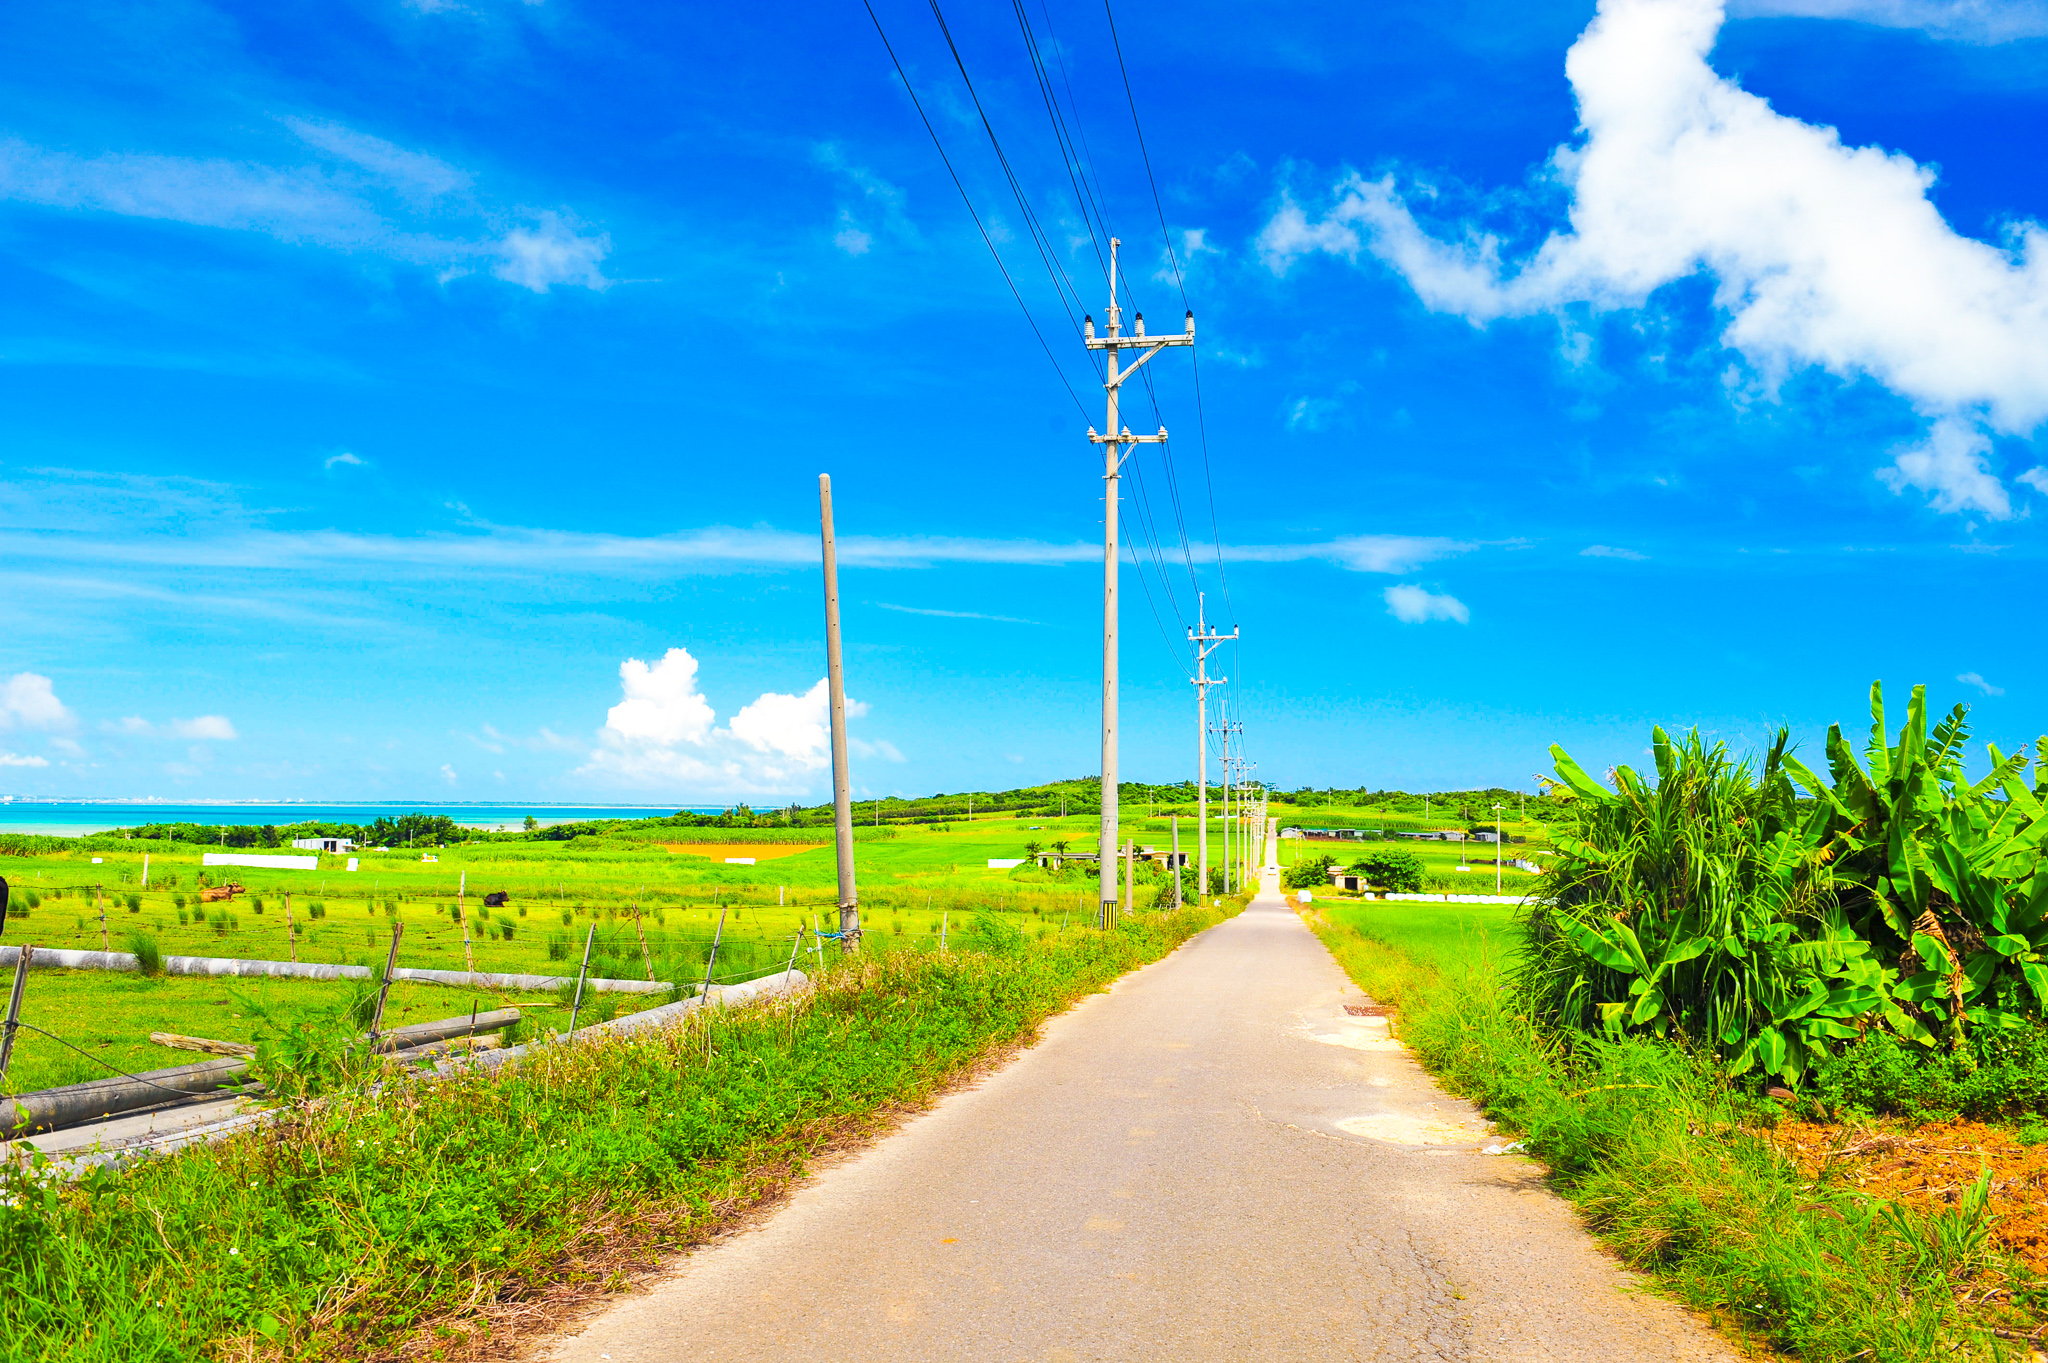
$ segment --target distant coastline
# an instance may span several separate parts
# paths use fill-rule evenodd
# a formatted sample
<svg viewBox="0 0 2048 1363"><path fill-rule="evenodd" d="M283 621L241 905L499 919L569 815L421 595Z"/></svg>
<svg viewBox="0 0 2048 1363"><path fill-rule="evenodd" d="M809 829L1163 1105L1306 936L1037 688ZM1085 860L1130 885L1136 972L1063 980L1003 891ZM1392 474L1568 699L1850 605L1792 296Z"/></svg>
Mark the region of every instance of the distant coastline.
<svg viewBox="0 0 2048 1363"><path fill-rule="evenodd" d="M0 833L25 833L58 836L80 836L143 824L184 822L214 825L256 825L312 822L367 823L395 812L445 815L461 826L485 830L521 829L529 815L542 827L590 819L661 818L680 810L720 813L727 805L642 805L541 802L422 801L190 800L71 798L0 796Z"/></svg>

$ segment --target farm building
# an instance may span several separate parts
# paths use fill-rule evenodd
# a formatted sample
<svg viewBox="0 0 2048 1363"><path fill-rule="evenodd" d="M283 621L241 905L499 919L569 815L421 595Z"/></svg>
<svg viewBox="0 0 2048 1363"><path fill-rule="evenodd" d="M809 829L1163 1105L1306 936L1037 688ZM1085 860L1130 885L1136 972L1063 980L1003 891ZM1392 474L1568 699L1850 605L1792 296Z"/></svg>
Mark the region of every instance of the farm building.
<svg viewBox="0 0 2048 1363"><path fill-rule="evenodd" d="M352 839L335 837L294 838L292 846L299 849L334 854L343 854L355 849L356 845Z"/></svg>

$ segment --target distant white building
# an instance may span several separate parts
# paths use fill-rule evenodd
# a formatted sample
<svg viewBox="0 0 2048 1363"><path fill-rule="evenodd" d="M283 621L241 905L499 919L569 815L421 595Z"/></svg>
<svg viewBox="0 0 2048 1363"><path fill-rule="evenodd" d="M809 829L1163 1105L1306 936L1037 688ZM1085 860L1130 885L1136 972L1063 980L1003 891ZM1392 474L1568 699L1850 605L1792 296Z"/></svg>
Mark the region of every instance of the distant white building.
<svg viewBox="0 0 2048 1363"><path fill-rule="evenodd" d="M333 854L344 854L355 849L356 845L351 839L335 837L322 838L321 837L293 839L292 844L295 848L311 851Z"/></svg>

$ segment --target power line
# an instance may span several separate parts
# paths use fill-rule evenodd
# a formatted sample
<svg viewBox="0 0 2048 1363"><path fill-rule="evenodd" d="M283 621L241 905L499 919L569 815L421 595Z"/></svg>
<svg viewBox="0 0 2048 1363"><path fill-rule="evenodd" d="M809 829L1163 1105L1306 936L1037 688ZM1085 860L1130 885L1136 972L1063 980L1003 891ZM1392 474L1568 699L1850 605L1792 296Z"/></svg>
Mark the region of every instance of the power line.
<svg viewBox="0 0 2048 1363"><path fill-rule="evenodd" d="M983 241L997 265L1048 360L1052 364L1071 400L1085 419L1087 411L1068 381L1063 368L1052 351L971 200L915 90L882 25L870 0L862 1L897 73Z"/></svg>

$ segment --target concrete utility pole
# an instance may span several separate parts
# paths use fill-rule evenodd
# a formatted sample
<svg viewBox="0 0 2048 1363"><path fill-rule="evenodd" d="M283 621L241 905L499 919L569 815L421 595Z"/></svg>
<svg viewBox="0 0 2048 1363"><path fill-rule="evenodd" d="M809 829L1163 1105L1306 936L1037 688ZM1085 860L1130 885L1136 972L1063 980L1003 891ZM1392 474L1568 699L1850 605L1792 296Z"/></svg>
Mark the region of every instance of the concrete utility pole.
<svg viewBox="0 0 2048 1363"><path fill-rule="evenodd" d="M1209 893L1208 869L1209 863L1208 840L1207 744L1209 733L1206 718L1206 693L1211 685L1224 683L1228 678L1208 676L1206 659L1223 641L1235 641L1240 637L1238 628L1229 636L1209 633L1205 616L1205 594L1198 594L1198 624L1190 631L1189 639L1196 649L1197 669L1193 682L1197 690L1198 708L1198 821L1197 825L1198 897Z"/></svg>
<svg viewBox="0 0 2048 1363"><path fill-rule="evenodd" d="M1183 896L1178 819L1176 814L1171 820L1172 840L1171 847L1172 857L1171 861L1174 885L1174 905L1177 910L1183 906Z"/></svg>
<svg viewBox="0 0 2048 1363"><path fill-rule="evenodd" d="M1493 806L1496 816L1496 897L1502 893L1502 863L1504 852L1504 844L1501 834L1501 815L1502 805L1497 802Z"/></svg>
<svg viewBox="0 0 2048 1363"><path fill-rule="evenodd" d="M1122 335L1121 310L1117 302L1118 240L1112 237L1106 336L1097 337L1093 316L1084 319L1085 348L1105 351L1106 422L1104 434L1089 428L1089 440L1105 446L1104 551L1104 596L1101 808L1098 850L1100 917L1102 927L1112 926L1117 907L1117 886L1113 858L1118 841L1118 579L1119 480L1122 463L1141 443L1163 443L1169 436L1164 426L1155 435L1135 436L1118 421L1120 386L1167 346L1191 346L1195 335L1192 311L1186 314L1184 334L1146 337L1142 313L1136 314L1132 336ZM1120 368L1120 353L1125 350L1142 351L1133 362Z"/></svg>
<svg viewBox="0 0 2048 1363"><path fill-rule="evenodd" d="M829 475L819 475L826 626L829 705L833 768L839 920L842 953L857 951L861 931L855 874L839 601L837 586L835 538Z"/></svg>
<svg viewBox="0 0 2048 1363"><path fill-rule="evenodd" d="M1222 740L1223 790L1222 794L1223 812L1221 824L1223 888L1226 895L1232 892L1233 863L1231 853L1231 799L1232 775L1229 738L1230 727L1227 717L1227 701L1220 704L1222 718L1219 728Z"/></svg>

